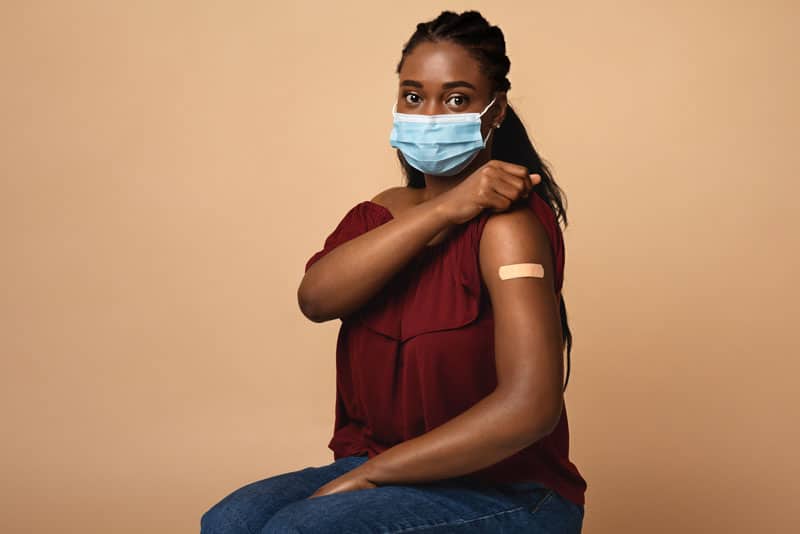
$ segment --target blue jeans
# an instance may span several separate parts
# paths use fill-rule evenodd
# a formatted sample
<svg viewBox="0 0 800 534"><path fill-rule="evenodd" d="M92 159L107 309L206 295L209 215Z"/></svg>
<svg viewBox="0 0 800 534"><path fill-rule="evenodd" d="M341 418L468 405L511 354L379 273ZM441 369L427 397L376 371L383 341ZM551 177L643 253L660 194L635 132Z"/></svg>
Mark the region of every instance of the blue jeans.
<svg viewBox="0 0 800 534"><path fill-rule="evenodd" d="M572 534L581 532L584 509L537 482L523 482L491 486L465 480L460 477L427 483L379 486L375 488L342 492L306 499L320 487L367 461L368 456L347 456L323 466L306 468L281 474L245 485L229 494L203 514L201 520L201 534L339 534L387 534L416 532L469 534L476 533L529 533Z"/></svg>

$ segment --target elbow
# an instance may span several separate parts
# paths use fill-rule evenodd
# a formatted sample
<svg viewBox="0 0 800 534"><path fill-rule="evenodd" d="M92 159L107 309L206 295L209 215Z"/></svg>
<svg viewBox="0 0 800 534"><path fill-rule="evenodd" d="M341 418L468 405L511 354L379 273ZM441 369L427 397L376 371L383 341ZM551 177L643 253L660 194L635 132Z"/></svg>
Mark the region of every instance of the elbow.
<svg viewBox="0 0 800 534"><path fill-rule="evenodd" d="M556 428L560 422L563 408L563 397L559 397L559 401L554 401L551 408L545 410L542 416L540 425L542 436L550 435Z"/></svg>
<svg viewBox="0 0 800 534"><path fill-rule="evenodd" d="M551 434L556 428L561 418L563 406L563 397L557 401L547 402L539 402L532 406L529 405L523 413L527 415L526 419L530 422L520 430L520 438L526 447ZM535 417L530 417L531 412L535 414Z"/></svg>
<svg viewBox="0 0 800 534"><path fill-rule="evenodd" d="M304 278L297 290L297 300L301 313L312 322L319 323L324 321L316 308L314 304L314 300Z"/></svg>
<svg viewBox="0 0 800 534"><path fill-rule="evenodd" d="M318 323L323 322L312 310L307 303L303 302L305 301L298 300L299 307L301 312L305 317L313 322Z"/></svg>

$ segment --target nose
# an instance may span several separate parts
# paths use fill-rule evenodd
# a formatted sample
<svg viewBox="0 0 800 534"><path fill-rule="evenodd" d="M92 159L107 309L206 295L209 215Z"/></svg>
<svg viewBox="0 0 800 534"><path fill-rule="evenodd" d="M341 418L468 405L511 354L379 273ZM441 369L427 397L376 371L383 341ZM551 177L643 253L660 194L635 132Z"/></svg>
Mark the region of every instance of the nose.
<svg viewBox="0 0 800 534"><path fill-rule="evenodd" d="M434 100L430 100L424 108L423 112L429 115L433 115L446 114L448 109L439 102Z"/></svg>

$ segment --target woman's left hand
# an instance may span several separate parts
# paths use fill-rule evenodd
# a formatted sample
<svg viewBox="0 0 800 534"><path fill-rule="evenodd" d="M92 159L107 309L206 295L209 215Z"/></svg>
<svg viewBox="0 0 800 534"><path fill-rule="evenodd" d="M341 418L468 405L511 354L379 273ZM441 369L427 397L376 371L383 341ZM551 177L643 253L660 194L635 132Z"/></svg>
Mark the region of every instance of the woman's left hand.
<svg viewBox="0 0 800 534"><path fill-rule="evenodd" d="M327 483L318 489L311 495L307 498L312 498L336 493L368 489L373 489L378 486L370 481L362 474L357 473L353 470Z"/></svg>

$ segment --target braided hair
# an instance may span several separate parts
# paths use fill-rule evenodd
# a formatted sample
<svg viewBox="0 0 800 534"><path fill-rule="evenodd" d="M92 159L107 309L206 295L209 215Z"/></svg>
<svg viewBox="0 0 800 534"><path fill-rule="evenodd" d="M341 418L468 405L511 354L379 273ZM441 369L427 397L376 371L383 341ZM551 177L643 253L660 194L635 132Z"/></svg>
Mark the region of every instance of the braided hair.
<svg viewBox="0 0 800 534"><path fill-rule="evenodd" d="M417 24L415 32L403 46L401 58L396 69L398 76L407 55L421 43L446 41L461 45L478 63L482 73L490 80L491 93L509 91L511 84L507 77L510 67L503 32L498 26L492 26L478 11L470 10L458 14L451 11L442 11L435 19ZM492 158L526 166L529 172L539 174L541 181L532 188L553 210L557 223L562 220L565 230L568 224L564 202L566 198L563 191L556 183L548 166L540 157L533 145L521 120L513 108L508 103L502 128L496 130L492 148ZM560 299L560 314L563 335L567 350L567 365L566 378L563 390L566 390L570 374L571 360L572 334L569 328L563 294ZM406 188L425 188L424 174L407 163L398 148L397 155L406 178Z"/></svg>

